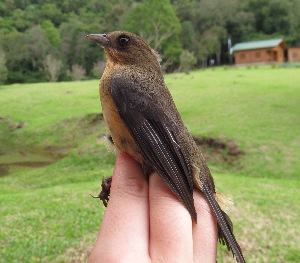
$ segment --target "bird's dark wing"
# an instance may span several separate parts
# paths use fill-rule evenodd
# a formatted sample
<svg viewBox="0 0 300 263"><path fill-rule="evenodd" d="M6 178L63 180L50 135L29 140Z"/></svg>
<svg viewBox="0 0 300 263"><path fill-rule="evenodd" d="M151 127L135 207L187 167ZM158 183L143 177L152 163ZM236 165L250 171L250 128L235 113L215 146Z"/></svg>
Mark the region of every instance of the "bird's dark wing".
<svg viewBox="0 0 300 263"><path fill-rule="evenodd" d="M164 113L163 109L156 104L148 93L141 91L139 84L127 80L121 77L113 77L111 84L111 92L113 100L123 121L124 121L141 150L146 163L152 167L162 178L176 195L180 198L187 208L193 219L196 220L197 215L195 210L193 196L193 186L192 175L188 167L176 138L177 131L177 127L168 116Z"/></svg>

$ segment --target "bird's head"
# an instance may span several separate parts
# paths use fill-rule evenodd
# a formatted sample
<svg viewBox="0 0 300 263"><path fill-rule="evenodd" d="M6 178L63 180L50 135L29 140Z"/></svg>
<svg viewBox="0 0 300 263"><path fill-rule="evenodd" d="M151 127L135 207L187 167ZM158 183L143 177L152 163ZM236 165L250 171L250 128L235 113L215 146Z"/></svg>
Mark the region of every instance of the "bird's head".
<svg viewBox="0 0 300 263"><path fill-rule="evenodd" d="M86 36L88 38L94 41L104 48L107 55L107 61L120 64L145 65L146 64L161 68L159 64L160 60L159 56L143 39L136 35L132 33L124 31L115 31L105 34L90 34Z"/></svg>

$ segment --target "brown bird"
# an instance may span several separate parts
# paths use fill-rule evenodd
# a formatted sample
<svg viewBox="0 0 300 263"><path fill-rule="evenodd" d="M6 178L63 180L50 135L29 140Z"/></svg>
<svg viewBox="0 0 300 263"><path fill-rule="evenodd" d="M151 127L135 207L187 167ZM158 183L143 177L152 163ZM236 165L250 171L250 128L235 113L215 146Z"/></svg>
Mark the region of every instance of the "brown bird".
<svg viewBox="0 0 300 263"><path fill-rule="evenodd" d="M146 174L156 171L180 200L184 203L195 223L197 219L193 196L193 187L200 189L204 194L218 222L218 236L221 243L227 245L228 250L232 250L238 262L245 262L242 252L232 231L232 223L228 216L221 208L217 201L214 181L205 161L193 138L185 126L180 116L165 82L157 53L143 40L134 34L127 32L118 31L105 34L91 34L86 37L95 41L105 49L107 64L100 82L100 96L104 118L109 128L112 139L118 150L126 152L142 165ZM105 181L103 185L109 191L109 180L107 186ZM99 196L103 199L104 190Z"/></svg>

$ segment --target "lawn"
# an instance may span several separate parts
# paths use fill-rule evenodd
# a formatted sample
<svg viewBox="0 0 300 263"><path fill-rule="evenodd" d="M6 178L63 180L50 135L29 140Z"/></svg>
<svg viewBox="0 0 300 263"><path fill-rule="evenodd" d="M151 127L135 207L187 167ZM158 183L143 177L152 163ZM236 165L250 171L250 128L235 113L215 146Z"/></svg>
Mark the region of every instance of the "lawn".
<svg viewBox="0 0 300 263"><path fill-rule="evenodd" d="M18 84L0 87L0 262L84 262L95 240L104 209L98 201L90 198L90 193L94 194L99 191L101 177L111 175L115 157L107 152L101 142L101 136L107 132L101 114L98 91L98 80L62 83ZM193 134L200 138L210 138L230 144L234 142L244 154L232 156L225 150L204 147L218 190L233 196L235 204L230 211L236 234L248 262L298 262L300 250L299 204L300 198L299 164L300 92L300 69L264 66L248 68L219 68L195 71L188 75L179 73L166 75L166 81L185 123ZM234 262L230 254L220 245L217 262Z"/></svg>

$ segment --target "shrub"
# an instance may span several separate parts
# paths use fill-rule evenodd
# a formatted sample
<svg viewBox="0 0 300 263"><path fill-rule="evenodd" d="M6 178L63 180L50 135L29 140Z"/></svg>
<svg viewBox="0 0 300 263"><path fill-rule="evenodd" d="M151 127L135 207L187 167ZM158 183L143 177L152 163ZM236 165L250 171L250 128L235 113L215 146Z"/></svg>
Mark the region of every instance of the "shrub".
<svg viewBox="0 0 300 263"><path fill-rule="evenodd" d="M196 64L197 60L195 56L194 57L194 53L187 50L185 50L181 53L180 58L180 67L181 71L182 71L188 74L194 65Z"/></svg>

